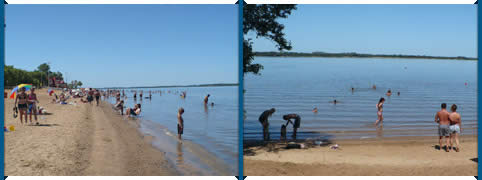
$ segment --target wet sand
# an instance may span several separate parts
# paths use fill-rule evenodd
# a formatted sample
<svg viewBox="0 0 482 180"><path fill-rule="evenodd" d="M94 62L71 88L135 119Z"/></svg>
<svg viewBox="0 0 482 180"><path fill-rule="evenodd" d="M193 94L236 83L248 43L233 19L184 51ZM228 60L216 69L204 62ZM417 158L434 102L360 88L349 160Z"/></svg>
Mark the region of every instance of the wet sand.
<svg viewBox="0 0 482 180"><path fill-rule="evenodd" d="M447 153L443 150L438 150L438 137L398 137L378 139L346 140L338 140L331 143L340 145L340 149L330 149L330 145L304 149L283 149L284 145L279 144L272 144L264 146L259 146L245 147L244 152L244 171L246 176L263 175L279 176L288 175L319 175L323 176L340 175L422 175L451 176L477 176L477 135L468 136L461 137L461 152L452 151Z"/></svg>
<svg viewBox="0 0 482 180"><path fill-rule="evenodd" d="M80 103L79 99L71 99L67 102L77 101L77 105L63 105L50 103L53 97L47 95L46 89L41 89L36 92L40 102L39 106L44 107L51 115L39 115L40 126L21 125L18 117L14 120L12 109L15 101L11 99L5 99L5 126L15 125L15 132L5 132L5 175L9 176L66 175L148 175L152 176L163 175L177 175L178 173L165 157L165 153L153 147L150 142L151 137L142 135L138 132L135 121L125 120L113 111L110 104L103 102L98 106Z"/></svg>

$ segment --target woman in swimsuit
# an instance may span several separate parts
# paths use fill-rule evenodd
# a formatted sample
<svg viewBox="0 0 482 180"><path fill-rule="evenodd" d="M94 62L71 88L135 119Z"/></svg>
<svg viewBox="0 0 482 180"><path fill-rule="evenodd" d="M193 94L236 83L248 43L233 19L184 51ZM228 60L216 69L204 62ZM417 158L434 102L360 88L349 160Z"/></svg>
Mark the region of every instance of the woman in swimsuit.
<svg viewBox="0 0 482 180"><path fill-rule="evenodd" d="M380 98L380 99L376 106L378 110L377 113L378 118L376 122L375 121L375 125L378 125L379 122L383 122L383 113L382 115L383 109L383 105L385 101L385 99L384 98Z"/></svg>
<svg viewBox="0 0 482 180"><path fill-rule="evenodd" d="M23 87L20 89L20 93L16 96L15 103L15 105L16 107L18 103L18 109L20 112L20 120L23 125L23 120L22 116L25 116L25 123L27 123L27 94L25 92L25 87Z"/></svg>
<svg viewBox="0 0 482 180"><path fill-rule="evenodd" d="M140 114L141 110L141 104L136 104L134 108L129 108L126 110L126 114L129 116L130 115L136 116Z"/></svg>
<svg viewBox="0 0 482 180"><path fill-rule="evenodd" d="M30 91L30 94L28 94L28 107L30 112L29 113L29 117L31 124L32 122L32 112L34 115L34 117L37 125L39 125L39 123L37 117L37 103L39 103L39 102L35 93L35 89L33 87Z"/></svg>

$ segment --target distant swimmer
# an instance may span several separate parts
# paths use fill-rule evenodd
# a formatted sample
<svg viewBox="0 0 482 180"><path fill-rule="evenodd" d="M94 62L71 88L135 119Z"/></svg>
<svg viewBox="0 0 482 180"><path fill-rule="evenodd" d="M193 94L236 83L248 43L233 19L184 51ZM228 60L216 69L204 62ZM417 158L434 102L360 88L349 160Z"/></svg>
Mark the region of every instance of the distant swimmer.
<svg viewBox="0 0 482 180"><path fill-rule="evenodd" d="M184 109L182 107L180 108L179 108L177 116L178 120L177 128L178 132L178 137L180 140L183 133L184 125L184 121L182 115L184 113Z"/></svg>
<svg viewBox="0 0 482 180"><path fill-rule="evenodd" d="M337 101L336 99L332 101L329 102L334 104L337 105L335 104L340 103L340 101Z"/></svg>
<svg viewBox="0 0 482 180"><path fill-rule="evenodd" d="M214 102L211 102L211 106L213 107L214 106Z"/></svg>
<svg viewBox="0 0 482 180"><path fill-rule="evenodd" d="M378 117L375 123L375 125L379 125L377 124L381 122L382 124L383 122L383 105L385 101L386 100L382 97L376 105L377 109L377 117Z"/></svg>
<svg viewBox="0 0 482 180"><path fill-rule="evenodd" d="M210 95L211 94L207 94L207 96L205 96L204 100L204 104L208 104L209 99Z"/></svg>
<svg viewBox="0 0 482 180"><path fill-rule="evenodd" d="M262 125L263 129L263 139L264 141L268 141L270 140L269 129L269 123L268 118L276 111L275 108L271 108L271 109L264 111L259 117L259 121Z"/></svg>
<svg viewBox="0 0 482 180"><path fill-rule="evenodd" d="M142 100L143 94L143 90L142 92L141 90L139 95L141 100Z"/></svg>
<svg viewBox="0 0 482 180"><path fill-rule="evenodd" d="M376 85L374 85L373 84L372 89L376 90Z"/></svg>
<svg viewBox="0 0 482 180"><path fill-rule="evenodd" d="M352 87L351 90L353 93L355 90L355 88Z"/></svg>
<svg viewBox="0 0 482 180"><path fill-rule="evenodd" d="M314 113L318 113L318 109L316 107L311 111Z"/></svg>
<svg viewBox="0 0 482 180"><path fill-rule="evenodd" d="M287 121L286 126L290 123L293 124L293 133L292 137L296 140L297 130L300 126L300 123L301 119L299 115L295 114L288 114L283 116L283 119ZM291 120L292 118L294 121L293 123Z"/></svg>
<svg viewBox="0 0 482 180"><path fill-rule="evenodd" d="M392 94L391 90L389 89L386 94L387 96L391 96Z"/></svg>
<svg viewBox="0 0 482 180"><path fill-rule="evenodd" d="M399 92L398 90L397 95L400 96L400 91Z"/></svg>
<svg viewBox="0 0 482 180"><path fill-rule="evenodd" d="M137 97L137 93L138 92L134 91L133 98L136 99Z"/></svg>

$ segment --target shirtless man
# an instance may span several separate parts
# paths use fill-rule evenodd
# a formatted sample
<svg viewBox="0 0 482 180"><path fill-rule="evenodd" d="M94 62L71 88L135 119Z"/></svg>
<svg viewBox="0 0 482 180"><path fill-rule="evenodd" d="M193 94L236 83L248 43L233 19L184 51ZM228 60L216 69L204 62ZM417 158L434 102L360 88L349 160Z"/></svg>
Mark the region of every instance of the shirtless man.
<svg viewBox="0 0 482 180"><path fill-rule="evenodd" d="M442 140L444 136L446 140L446 147L445 151L448 152L450 151L448 145L449 145L450 135L450 130L449 125L450 127L449 113L446 109L446 103L442 103L441 106L441 110L435 114L435 123L436 121L439 125L438 129L439 139L439 146L441 150L442 148Z"/></svg>
<svg viewBox="0 0 482 180"><path fill-rule="evenodd" d="M283 119L287 121L286 126L290 123L293 124L293 129L294 129L292 137L294 138L292 139L296 139L297 131L297 130L300 126L300 121L301 119L299 115L295 114L288 114L283 116ZM291 121L291 119L294 119L294 122Z"/></svg>
<svg viewBox="0 0 482 180"><path fill-rule="evenodd" d="M454 103L451 107L451 111L452 111L449 116L450 124L450 145L452 148L453 140L455 139L456 146L455 151L458 152L459 152L460 148L459 141L459 135L461 132L461 118L460 114L456 112L457 108L457 107Z"/></svg>
<svg viewBox="0 0 482 180"><path fill-rule="evenodd" d="M210 94L206 94L208 95L204 98L204 103L205 105L208 104L208 99L209 101Z"/></svg>
<svg viewBox="0 0 482 180"><path fill-rule="evenodd" d="M269 124L268 119L276 110L273 108L270 109L265 111L259 116L259 121L262 125L263 129L263 140L268 141L270 140L269 129Z"/></svg>

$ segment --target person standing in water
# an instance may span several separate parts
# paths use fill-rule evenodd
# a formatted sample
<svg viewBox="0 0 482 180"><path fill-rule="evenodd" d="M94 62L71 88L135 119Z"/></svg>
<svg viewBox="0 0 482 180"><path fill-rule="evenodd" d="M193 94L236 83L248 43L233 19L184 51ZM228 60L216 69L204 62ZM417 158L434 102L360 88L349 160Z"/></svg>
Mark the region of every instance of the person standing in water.
<svg viewBox="0 0 482 180"><path fill-rule="evenodd" d="M436 113L435 118L435 122L436 122L440 125L438 126L439 142L439 146L441 150L442 148L442 140L444 136L446 140L446 147L445 151L448 152L450 151L448 147L449 146L450 134L450 126L449 113L446 109L446 105L447 104L443 103L441 105L441 110Z"/></svg>
<svg viewBox="0 0 482 180"><path fill-rule="evenodd" d="M40 125L39 124L37 117L37 103L39 103L39 102L35 93L35 88L33 88L30 90L30 94L28 94L28 107L30 111L29 113L29 117L31 124L32 122L32 113L34 114L34 118L36 122L36 125Z"/></svg>
<svg viewBox="0 0 482 180"><path fill-rule="evenodd" d="M178 133L178 137L180 140L183 133L184 125L184 121L182 115L184 113L184 109L182 107L180 108L179 108L177 116L178 121L177 128Z"/></svg>
<svg viewBox="0 0 482 180"><path fill-rule="evenodd" d="M288 114L283 116L283 119L287 121L286 126L290 123L293 124L293 134L292 136L294 140L295 138L296 140L297 130L300 126L300 123L301 119L299 115L295 114ZM290 120L293 119L294 119L294 123Z"/></svg>
<svg viewBox="0 0 482 180"><path fill-rule="evenodd" d="M149 99L152 99L151 89L150 91L149 89Z"/></svg>
<svg viewBox="0 0 482 180"><path fill-rule="evenodd" d="M208 95L204 98L204 104L207 105L209 100L210 94L206 94Z"/></svg>
<svg viewBox="0 0 482 180"><path fill-rule="evenodd" d="M457 108L457 105L453 104L451 107L451 112L449 116L450 123L450 127L449 127L451 132L450 139L450 146L451 148L454 140L455 140L456 146L455 151L458 152L460 151L459 138L459 136L461 132L461 118L460 114L456 112Z"/></svg>
<svg viewBox="0 0 482 180"><path fill-rule="evenodd" d="M376 104L377 110L377 117L378 117L375 123L375 125L379 125L377 124L381 122L382 124L383 122L383 105L385 101L385 99L384 98L380 98L379 102Z"/></svg>
<svg viewBox="0 0 482 180"><path fill-rule="evenodd" d="M259 117L259 121L262 125L263 131L263 140L265 141L269 141L270 139L269 129L269 125L268 118L276 111L275 108L271 108L271 109L264 111Z"/></svg>

